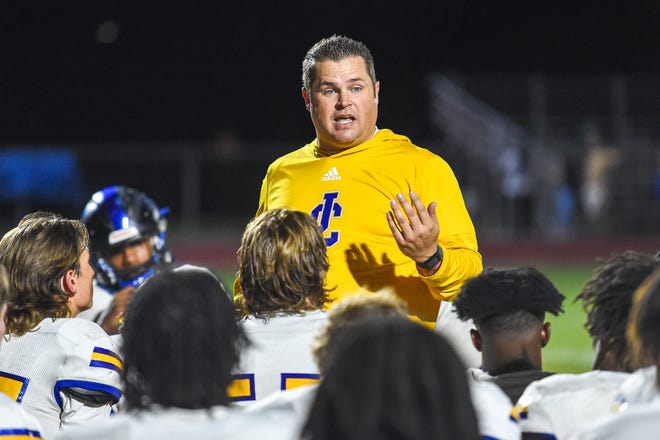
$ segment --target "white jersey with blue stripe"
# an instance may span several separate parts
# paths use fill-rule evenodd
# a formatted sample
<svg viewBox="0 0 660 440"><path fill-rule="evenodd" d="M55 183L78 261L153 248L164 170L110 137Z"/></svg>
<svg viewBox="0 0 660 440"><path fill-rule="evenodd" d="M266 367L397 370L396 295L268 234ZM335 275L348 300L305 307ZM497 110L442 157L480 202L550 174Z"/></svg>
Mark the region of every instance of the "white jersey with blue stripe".
<svg viewBox="0 0 660 440"><path fill-rule="evenodd" d="M596 418L609 416L614 414L612 404L617 388L625 379L629 377L629 373L609 371L596 370L579 374L557 374L532 382L524 391L514 408L513 416L518 420L523 433L532 433L544 436L549 439L563 439L591 422Z"/></svg>
<svg viewBox="0 0 660 440"><path fill-rule="evenodd" d="M31 415L25 411L25 409L3 393L0 392L0 440L9 439L15 440L30 439L42 439L41 427L37 420Z"/></svg>
<svg viewBox="0 0 660 440"><path fill-rule="evenodd" d="M227 429L233 429L226 425L232 424L233 414L239 410L221 406L199 409L165 408L154 406L144 411L119 413L102 422L62 431L56 440L133 440L156 439L186 439L203 440L232 439L235 438L227 434Z"/></svg>
<svg viewBox="0 0 660 440"><path fill-rule="evenodd" d="M250 405L246 406L231 416L231 420L223 426L224 438L235 440L250 440L257 439L280 440L299 440L302 429L314 400L318 386L318 384L311 384L292 389L276 392Z"/></svg>
<svg viewBox="0 0 660 440"><path fill-rule="evenodd" d="M17 402L37 419L43 428L42 434L46 438L53 438L61 428L109 417L112 403L117 402L121 396L120 385L121 359L116 353L110 338L98 325L83 319L73 318L47 319L42 321L31 331L22 336L8 335L0 346L0 390ZM83 394L89 393L99 395L108 400L106 404L87 405L81 400L70 397L69 388Z"/></svg>
<svg viewBox="0 0 660 440"><path fill-rule="evenodd" d="M291 389L300 386L318 382L319 378L319 371L312 354L313 338L327 322L327 313L321 310L307 312L303 315L281 316L271 317L267 322L250 316L240 322L251 341L251 346L242 353L240 365L234 372L234 381L228 393L237 404L244 404L259 400L277 391Z"/></svg>

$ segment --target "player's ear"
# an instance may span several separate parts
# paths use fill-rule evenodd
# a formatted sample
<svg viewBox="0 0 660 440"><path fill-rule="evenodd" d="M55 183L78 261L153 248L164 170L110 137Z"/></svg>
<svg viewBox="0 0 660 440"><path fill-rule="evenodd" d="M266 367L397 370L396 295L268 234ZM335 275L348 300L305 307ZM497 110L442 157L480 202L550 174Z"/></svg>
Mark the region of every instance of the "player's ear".
<svg viewBox="0 0 660 440"><path fill-rule="evenodd" d="M470 334L472 343L476 350L480 352L482 351L482 338L478 330L474 329L470 329Z"/></svg>
<svg viewBox="0 0 660 440"><path fill-rule="evenodd" d="M60 284L61 290L71 296L77 292L78 282L78 278L75 271L72 269L68 269L65 273L60 280Z"/></svg>
<svg viewBox="0 0 660 440"><path fill-rule="evenodd" d="M544 347L547 345L550 339L551 333L551 325L549 322L545 322L547 323L544 323L541 329L540 336L541 334L541 346Z"/></svg>

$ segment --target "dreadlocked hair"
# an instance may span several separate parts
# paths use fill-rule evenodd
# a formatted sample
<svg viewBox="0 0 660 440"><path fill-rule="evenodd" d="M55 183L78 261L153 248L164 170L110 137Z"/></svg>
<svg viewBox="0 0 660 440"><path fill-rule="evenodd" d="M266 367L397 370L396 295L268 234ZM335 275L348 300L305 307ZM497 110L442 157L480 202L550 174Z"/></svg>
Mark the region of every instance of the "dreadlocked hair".
<svg viewBox="0 0 660 440"><path fill-rule="evenodd" d="M459 318L463 320L472 319L475 324L479 326L488 325L500 333L518 331L543 321L546 313L557 315L563 311L562 303L565 298L545 275L533 267L495 268L490 267L464 284L460 293L454 301L455 308Z"/></svg>
<svg viewBox="0 0 660 440"><path fill-rule="evenodd" d="M598 341L602 344L606 344L618 359L622 359L626 366L629 362L628 349L625 335L633 296L635 291L660 263L660 255L654 255L628 250L618 254L613 254L605 260L601 259L591 278L576 297L575 302L582 301L582 307L588 316L584 326L594 341Z"/></svg>

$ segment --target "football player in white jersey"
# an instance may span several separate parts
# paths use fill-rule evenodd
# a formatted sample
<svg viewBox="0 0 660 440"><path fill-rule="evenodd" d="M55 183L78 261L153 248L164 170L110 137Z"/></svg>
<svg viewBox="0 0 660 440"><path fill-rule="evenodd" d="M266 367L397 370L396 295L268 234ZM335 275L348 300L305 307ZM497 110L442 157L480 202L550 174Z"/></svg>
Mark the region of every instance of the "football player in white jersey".
<svg viewBox="0 0 660 440"><path fill-rule="evenodd" d="M248 342L241 328L237 323L234 305L225 287L208 269L192 266L186 266L175 270L165 270L157 273L139 287L127 310L122 332L125 373L122 377L125 392L123 410L102 423L94 424L61 433L61 439L99 440L176 439L182 438L199 439L233 438L224 434L225 425L231 422L232 411L226 389L231 381L233 368L238 361L241 351Z"/></svg>
<svg viewBox="0 0 660 440"><path fill-rule="evenodd" d="M230 438L238 440L260 438L268 438L272 440L298 440L303 426L314 399L318 384L313 384L289 390L276 392L247 407L241 412L232 416L231 430L227 432ZM342 333L351 331L351 326L366 319L377 319L382 320L407 316L408 310L405 302L390 291L384 290L372 294L364 292L346 296L332 305L328 311L328 322L314 339L313 354L322 376L333 348ZM478 418L479 432L485 438L504 440L516 440L520 438L520 429L510 416L511 404L507 396L493 383L471 383L470 392ZM361 374L358 367L355 374Z"/></svg>
<svg viewBox="0 0 660 440"><path fill-rule="evenodd" d="M517 403L514 414L519 420L524 436L542 435L553 436L560 439L568 437L595 419L611 415L618 388L631 379L629 372L634 369L625 335L633 294L643 281L659 264L660 260L649 254L626 251L601 262L576 299L581 300L587 315L586 328L590 334L596 351L592 371L579 374L559 374L531 383L523 393Z"/></svg>
<svg viewBox="0 0 660 440"><path fill-rule="evenodd" d="M625 411L629 407L649 402L660 397L660 379L658 379L658 365L660 361L658 357L660 342L657 333L653 333L656 327L655 314L660 316L660 311L658 305L654 303L660 295L660 267L653 272L636 291L628 322L626 338L630 348L633 367L637 368L620 386L617 392L614 408L618 411ZM660 252L655 256L660 259Z"/></svg>
<svg viewBox="0 0 660 440"><path fill-rule="evenodd" d="M327 315L323 308L329 302L328 287L324 286L328 267L327 248L318 224L309 214L284 208L266 211L255 218L246 226L238 253L239 257L239 273L234 287L236 303L243 316L241 323L251 341L251 345L243 355L230 392L236 403L245 404L258 400L278 390L290 389L319 381L319 370L312 356L312 338L326 322Z"/></svg>
<svg viewBox="0 0 660 440"><path fill-rule="evenodd" d="M405 303L391 292L385 290L372 294L365 294L349 296L330 307L328 324L315 340L314 347L314 356L323 374L330 368L330 361L341 342L348 334L358 331L353 326L367 320L383 321L407 316L407 309ZM478 431L482 438L505 440L516 440L520 438L520 429L517 424L510 416L512 404L504 392L497 386L491 383L477 383L468 380L469 393L478 421ZM452 363L456 357L460 362L465 373L465 365L453 346L445 337L440 335L452 348L447 354L445 346L437 354L449 358ZM356 368L356 374L364 380L370 380L365 377L373 369L361 367ZM431 372L433 364L438 369L437 374L441 374L442 368L430 361L427 367L426 362L419 362ZM313 397L307 395L308 404L312 403ZM423 374L420 370L412 374ZM400 360L408 356L402 354ZM301 428L304 420L299 420ZM404 382L410 378L403 378ZM390 347L394 353L395 348Z"/></svg>
<svg viewBox="0 0 660 440"><path fill-rule="evenodd" d="M31 415L22 407L3 392L0 392L0 439L5 437L26 439L30 438L41 439L41 427L36 419ZM0 345L5 334L5 316L7 308L7 299L9 288L8 275L4 266L0 264Z"/></svg>
<svg viewBox="0 0 660 440"><path fill-rule="evenodd" d="M275 392L252 404L244 407L244 411L233 416L233 431L229 433L231 439L248 440L267 437L272 440L299 440L301 430L315 396L318 382L292 389ZM315 336L312 345L314 360L322 375L328 353L332 349L334 336L349 330L351 324L367 318L384 319L395 317L406 317L408 312L405 302L391 291L379 291L374 294L362 292L344 297L329 308L326 322Z"/></svg>
<svg viewBox="0 0 660 440"><path fill-rule="evenodd" d="M6 317L7 335L0 347L0 389L18 402L40 422L44 438L52 438L60 431L75 425L105 419L110 415L111 407L121 396L120 385L121 359L115 352L109 336L96 324L86 320L75 319L75 315L91 306L94 270L90 264L87 229L80 221L66 219L53 213L37 212L25 216L16 227L6 233L0 241L0 263L6 267L9 274L10 292Z"/></svg>
<svg viewBox="0 0 660 440"><path fill-rule="evenodd" d="M544 274L532 267L494 268L490 267L466 282L454 303L459 318L463 320L473 320L475 328L470 331L473 345L482 353L481 369L470 369L473 379L494 381L507 395L513 404L531 381L553 374L542 370L542 349L549 343L551 332L551 324L545 321L545 314L550 313L556 315L562 312L562 304L564 297Z"/></svg>
<svg viewBox="0 0 660 440"><path fill-rule="evenodd" d="M618 413L612 416L602 417L579 431L574 438L578 440L597 439L605 438L619 440L655 438L660 429L660 378L657 373L660 362L660 267L653 272L636 291L631 309L626 334L633 366L652 364L652 367L644 368L635 371L628 380L621 385L615 407Z"/></svg>
<svg viewBox="0 0 660 440"><path fill-rule="evenodd" d="M84 208L81 219L88 229L90 236L90 251L95 272L93 305L90 309L80 314L80 317L95 321L110 334L116 334L125 309L137 287L157 271L169 267L172 262L172 256L168 248L166 238L168 208L159 208L153 200L144 193L132 188L124 186L113 185L104 188L94 193Z"/></svg>

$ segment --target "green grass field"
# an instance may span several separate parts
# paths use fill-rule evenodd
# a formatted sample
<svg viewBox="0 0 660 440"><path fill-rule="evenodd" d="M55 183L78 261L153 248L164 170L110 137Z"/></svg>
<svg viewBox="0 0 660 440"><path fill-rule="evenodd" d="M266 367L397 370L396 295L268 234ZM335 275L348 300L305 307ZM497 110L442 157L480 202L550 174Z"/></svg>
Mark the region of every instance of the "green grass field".
<svg viewBox="0 0 660 440"><path fill-rule="evenodd" d="M580 301L575 304L574 300L592 274L594 266L580 265L551 265L545 266L541 265L537 267L550 278L558 289L566 298L563 303L564 313L558 316L548 315L545 319L552 323L551 341L543 350L543 362L545 371L576 373L590 370L593 358L593 352L590 336L584 328L586 317Z"/></svg>
<svg viewBox="0 0 660 440"><path fill-rule="evenodd" d="M559 265L537 265L536 267L548 276L558 289L566 298L563 303L564 313L556 317L552 315L547 315L546 320L552 323L552 331L550 343L543 351L543 362L545 371L576 373L590 370L593 357L593 352L589 335L584 328L585 316L580 303L575 303L574 299L592 274L593 266L575 264ZM230 290L234 280L234 273L226 270L219 270L218 273Z"/></svg>

